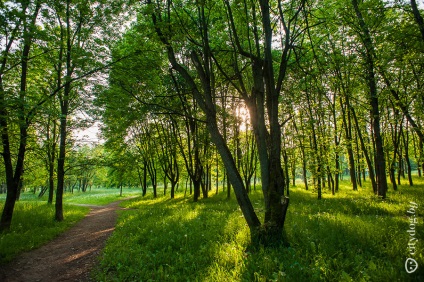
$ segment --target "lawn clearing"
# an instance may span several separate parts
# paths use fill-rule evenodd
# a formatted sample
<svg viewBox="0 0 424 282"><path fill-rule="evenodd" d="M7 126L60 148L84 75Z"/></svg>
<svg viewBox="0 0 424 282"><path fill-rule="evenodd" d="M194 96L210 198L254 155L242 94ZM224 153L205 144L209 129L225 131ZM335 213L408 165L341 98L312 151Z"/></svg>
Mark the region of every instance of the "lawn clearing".
<svg viewBox="0 0 424 282"><path fill-rule="evenodd" d="M64 203L75 204L100 205L105 205L128 197L137 196L141 195L142 193L141 189L129 188L124 188L120 196L120 190L116 188L94 188L90 191L84 192L80 192L76 191L73 193L66 193L64 196Z"/></svg>
<svg viewBox="0 0 424 282"><path fill-rule="evenodd" d="M336 196L326 193L321 201L316 200L316 194L301 187L290 189L291 205L287 216L286 229L290 247L279 246L260 249L254 252L246 252L250 237L243 217L234 199L225 200L225 192L195 203L179 194L173 201L165 197L154 199L150 197L125 202L125 206L134 210L122 211L117 228L105 248L96 277L97 281L418 281L424 277L424 264L423 251L424 227L422 214L424 184L415 178L416 185L412 187L400 186L399 192L389 191L388 198L383 201L372 195L369 187L352 192L347 181ZM408 249L409 235L407 231L409 227L408 206L411 201L418 203L418 222L416 226L417 252L414 257L420 266L413 274L405 272L405 259L411 256ZM251 195L255 208L259 211L263 207L259 189Z"/></svg>

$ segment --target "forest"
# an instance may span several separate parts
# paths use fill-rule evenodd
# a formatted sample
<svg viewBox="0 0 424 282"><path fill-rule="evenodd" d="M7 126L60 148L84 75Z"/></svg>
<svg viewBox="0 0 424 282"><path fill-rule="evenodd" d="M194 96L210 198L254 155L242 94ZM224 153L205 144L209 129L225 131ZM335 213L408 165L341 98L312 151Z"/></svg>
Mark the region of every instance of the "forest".
<svg viewBox="0 0 424 282"><path fill-rule="evenodd" d="M117 230L111 238L136 230L144 234L149 227L159 233L178 231L149 226L147 209L154 205L152 214L165 222L198 214L205 226L216 228L220 221L228 220L232 235L210 235L234 241L251 265L238 266L242 258L220 263L229 269L222 272L218 266L210 276L190 276L193 269L178 270L187 276L165 276L177 270L164 264L152 266L156 274L135 274L112 263L113 238L95 278L102 281L164 280L214 280L230 275L236 281L293 281L295 276L304 281L384 281L393 276L401 282L424 278L422 247L423 230L424 144L424 1L385 0L155 0L132 1L90 0L22 0L0 2L0 122L2 158L0 168L0 239L14 230L14 218L19 209L21 195L48 204L55 222L67 221L66 197L108 189L122 195L129 191L139 191L137 199L126 206L141 209L137 215L128 212L118 224L131 221L130 231ZM343 215L341 221L361 227L375 237L375 247L368 235L346 228L343 232L378 249L377 254L363 257L368 272L347 266L352 257L341 259L343 250L330 251L318 244L335 231L344 228L333 222L327 234L317 226L307 227L305 221L322 214L330 221L337 215ZM267 248L282 261L303 248L317 257L303 257L291 262L294 273L278 262L266 269ZM327 262L328 272L317 266L316 272L302 273L309 261ZM410 274L404 260L410 255L419 266L417 272ZM196 238L188 255L196 256L203 243ZM390 234L395 249L385 252L380 250ZM414 255L408 242L410 225L414 226ZM309 228L314 229L313 241L305 238ZM253 256L259 256L263 268L254 265ZM141 218L138 226L131 220L132 216ZM370 220L381 215L387 221ZM234 235L238 229L244 230L241 236ZM395 262L389 266L384 257ZM241 268L245 268L243 274L235 274ZM337 265L336 258L346 263Z"/></svg>

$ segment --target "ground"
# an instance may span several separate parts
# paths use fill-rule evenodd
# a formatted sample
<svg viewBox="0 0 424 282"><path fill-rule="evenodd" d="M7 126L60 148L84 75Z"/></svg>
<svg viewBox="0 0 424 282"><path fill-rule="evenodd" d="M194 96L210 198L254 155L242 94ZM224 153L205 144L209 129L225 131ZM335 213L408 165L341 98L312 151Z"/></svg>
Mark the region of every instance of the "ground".
<svg viewBox="0 0 424 282"><path fill-rule="evenodd" d="M90 272L97 262L97 258L105 244L106 240L113 232L117 218L116 210L119 209L119 202L115 202L105 206L89 206L91 210L87 216L73 227L52 241L38 249L22 254L13 261L0 269L0 281L6 282L31 281L90 281Z"/></svg>

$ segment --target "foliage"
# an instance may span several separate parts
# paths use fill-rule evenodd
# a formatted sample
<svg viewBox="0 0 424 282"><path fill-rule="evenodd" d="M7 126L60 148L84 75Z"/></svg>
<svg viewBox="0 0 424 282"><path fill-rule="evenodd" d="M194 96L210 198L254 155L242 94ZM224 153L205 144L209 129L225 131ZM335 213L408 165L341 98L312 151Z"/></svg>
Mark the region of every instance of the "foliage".
<svg viewBox="0 0 424 282"><path fill-rule="evenodd" d="M414 189L401 185L398 192L389 192L387 199L383 201L375 197L369 185L361 191L352 191L348 182L343 181L337 196L332 196L325 190L322 201L317 201L314 195L298 186L291 191L291 201L295 203L287 216L286 232L291 247L279 246L261 248L256 251L249 251L249 237L248 228L242 218L242 214L235 201L224 199L222 193L196 203L190 202L179 193L173 201L166 198L154 198L135 199L124 204L130 210L122 212L115 232L109 240L104 252L95 277L99 281L308 281L412 281L423 277L424 273L419 269L415 274L406 274L404 267L405 260L408 255L408 229L409 223L406 211L410 201L416 202L420 207L424 204L422 200L424 184L422 180ZM261 209L261 193L251 193L252 201L256 209ZM416 258L419 265L424 265L424 256L418 253ZM417 234L423 234L424 226L418 223ZM419 211L419 222L423 222L422 211ZM417 248L421 250L423 246L420 241Z"/></svg>

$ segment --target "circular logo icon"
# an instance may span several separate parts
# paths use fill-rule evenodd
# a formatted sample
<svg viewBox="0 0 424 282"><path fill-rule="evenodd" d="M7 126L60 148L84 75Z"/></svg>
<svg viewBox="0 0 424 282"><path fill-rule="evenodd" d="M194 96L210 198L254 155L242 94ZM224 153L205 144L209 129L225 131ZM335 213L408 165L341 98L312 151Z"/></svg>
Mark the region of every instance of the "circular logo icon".
<svg viewBox="0 0 424 282"><path fill-rule="evenodd" d="M418 267L418 263L416 262L417 261L411 258L408 258L405 263L405 268L407 273L411 273L415 272Z"/></svg>

